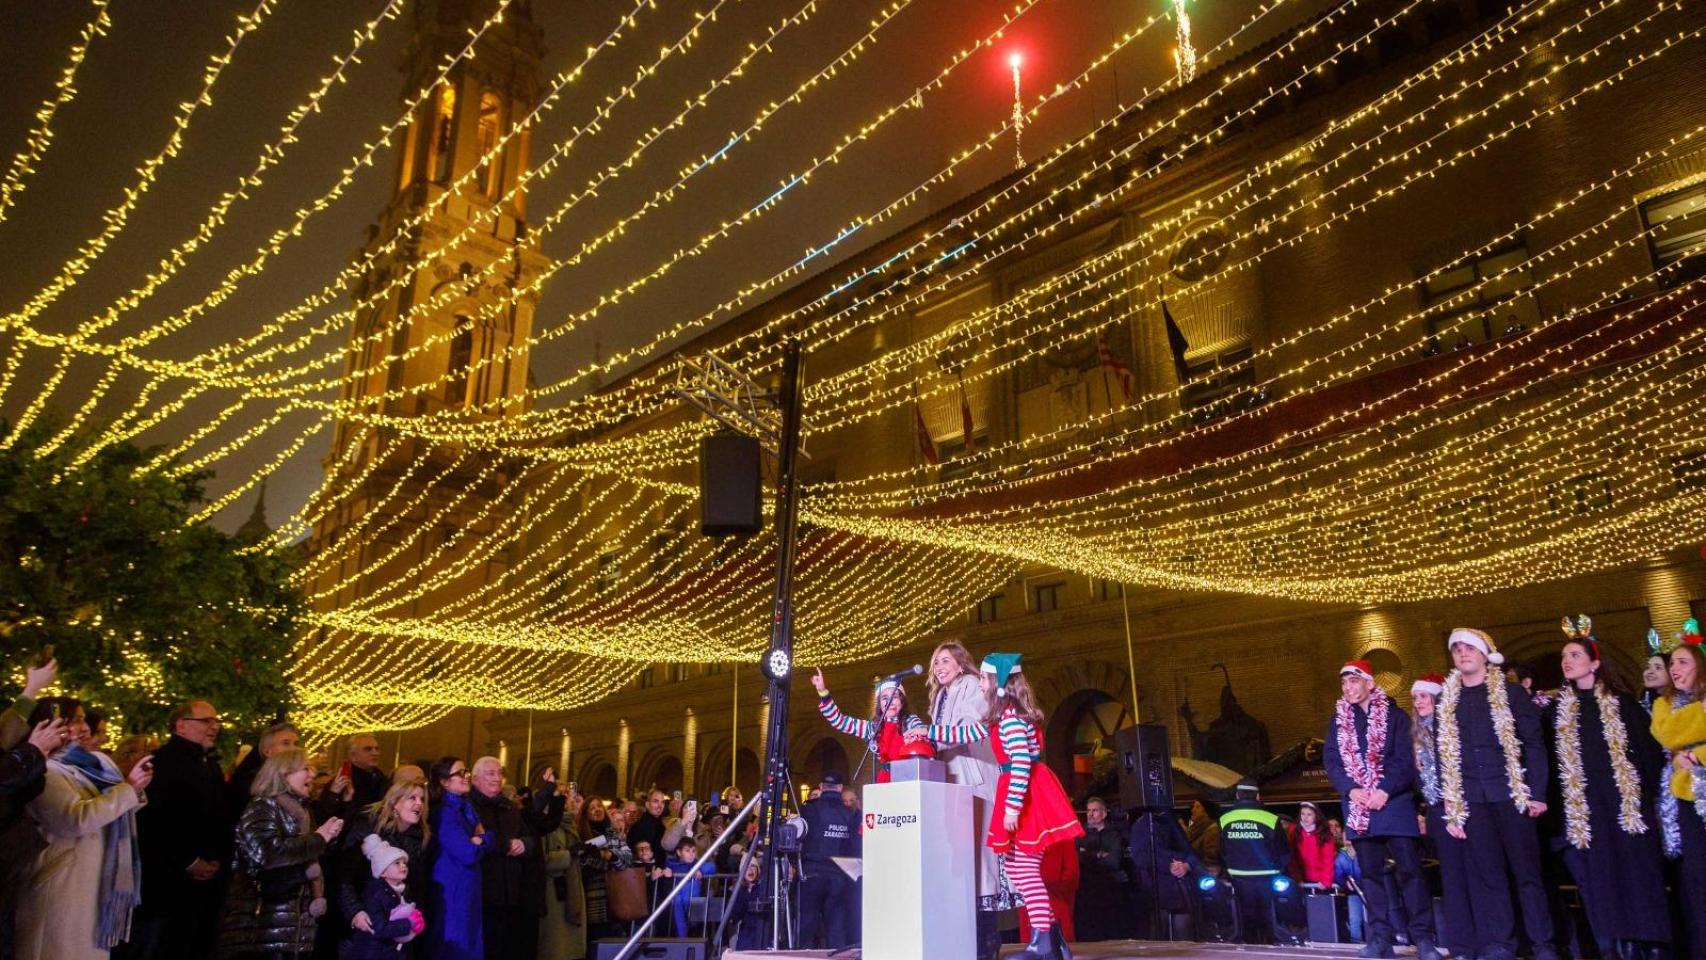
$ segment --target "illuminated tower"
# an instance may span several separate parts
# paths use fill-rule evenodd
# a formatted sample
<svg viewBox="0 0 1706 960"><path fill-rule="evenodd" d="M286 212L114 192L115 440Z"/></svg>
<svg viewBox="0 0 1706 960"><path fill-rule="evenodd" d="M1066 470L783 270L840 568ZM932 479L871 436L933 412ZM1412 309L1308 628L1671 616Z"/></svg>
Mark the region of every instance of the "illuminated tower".
<svg viewBox="0 0 1706 960"><path fill-rule="evenodd" d="M352 292L357 301L377 300L360 311L352 330L341 397L366 414L405 417L432 416L453 426L490 424L525 409L529 341L537 297L519 292L538 276L546 263L529 238L524 195L516 187L528 166L529 130L503 140L543 97L543 36L526 0L512 0L501 21L490 26L421 103L397 145L393 195L369 232L362 258L373 261ZM512 476L504 464L454 442L427 441L354 417L341 420L324 467L338 492L338 504L314 529L315 578L310 590L340 589L315 603L317 610L339 610L387 588L437 547L459 543L501 521L512 499L500 494ZM420 0L403 68L405 98L428 86L496 12L498 0ZM507 559L500 553L437 591L384 611L386 616L418 616L502 568ZM398 543L418 534L419 546L398 552ZM390 516L412 505L408 517Z"/></svg>

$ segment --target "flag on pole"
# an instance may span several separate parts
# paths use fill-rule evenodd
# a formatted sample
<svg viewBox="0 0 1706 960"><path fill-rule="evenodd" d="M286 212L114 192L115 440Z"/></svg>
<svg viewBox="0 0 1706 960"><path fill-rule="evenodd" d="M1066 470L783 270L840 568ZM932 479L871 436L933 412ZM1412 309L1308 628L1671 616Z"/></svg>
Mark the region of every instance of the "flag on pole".
<svg viewBox="0 0 1706 960"><path fill-rule="evenodd" d="M958 385L964 444L968 450L972 447L975 431L974 419L965 386L962 369L956 373Z"/></svg>
<svg viewBox="0 0 1706 960"><path fill-rule="evenodd" d="M1186 360L1186 353L1189 348L1189 344L1169 310L1164 295L1161 299L1161 307L1178 383L1182 386L1189 382L1189 375Z"/></svg>
<svg viewBox="0 0 1706 960"><path fill-rule="evenodd" d="M921 453L928 464L934 466L939 464L939 457L932 437L926 424L919 401L915 393L914 401L917 438Z"/></svg>
<svg viewBox="0 0 1706 960"><path fill-rule="evenodd" d="M1133 375L1129 365L1115 357L1108 342L1105 330L1098 329L1096 336L1096 340L1099 359L1103 372L1105 391L1108 386L1108 377L1110 373L1118 380L1124 400L1128 402L1132 399L1133 387ZM1110 391L1109 400L1111 406L1112 400Z"/></svg>

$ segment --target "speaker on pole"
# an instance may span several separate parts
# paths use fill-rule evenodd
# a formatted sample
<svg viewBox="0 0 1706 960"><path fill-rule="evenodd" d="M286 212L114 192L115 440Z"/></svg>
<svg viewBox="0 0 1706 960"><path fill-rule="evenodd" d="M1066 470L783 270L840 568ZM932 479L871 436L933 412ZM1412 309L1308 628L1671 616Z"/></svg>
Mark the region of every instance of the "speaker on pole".
<svg viewBox="0 0 1706 960"><path fill-rule="evenodd" d="M701 531L709 537L758 533L762 528L762 450L758 439L736 433L720 433L704 437L701 443Z"/></svg>
<svg viewBox="0 0 1706 960"><path fill-rule="evenodd" d="M1154 724L1140 724L1118 730L1114 735L1121 805L1128 809L1144 807L1154 810L1170 810L1174 803L1167 726Z"/></svg>

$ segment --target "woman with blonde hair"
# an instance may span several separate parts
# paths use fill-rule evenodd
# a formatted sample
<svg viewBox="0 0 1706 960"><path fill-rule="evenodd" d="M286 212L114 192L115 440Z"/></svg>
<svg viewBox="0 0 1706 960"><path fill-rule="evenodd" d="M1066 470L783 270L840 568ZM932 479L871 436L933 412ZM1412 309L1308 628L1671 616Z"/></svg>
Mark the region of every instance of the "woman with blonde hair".
<svg viewBox="0 0 1706 960"><path fill-rule="evenodd" d="M430 873L424 869L424 852L429 836L427 782L422 778L394 781L381 799L352 820L344 832L338 848L337 895L341 939L352 939L356 931L372 934L376 919L364 913L362 893L370 874L370 862L363 850L364 838L375 833L387 844L405 852L412 866L405 883L404 899L415 904L425 903L430 891ZM399 955L405 958L415 956L414 940L403 945Z"/></svg>
<svg viewBox="0 0 1706 960"><path fill-rule="evenodd" d="M989 743L981 741L958 745L938 744L938 757L947 763L952 781L970 787L974 794L974 820L979 858L977 882L978 905L977 924L979 960L992 960L1000 950L999 912L1015 907L1014 896L1001 871L1001 858L985 842L1000 771ZM931 724L941 725L974 725L983 722L990 708L975 662L966 648L956 640L940 643L931 655L927 685Z"/></svg>
<svg viewBox="0 0 1706 960"><path fill-rule="evenodd" d="M236 866L226 899L219 951L221 956L303 955L312 952L318 920L326 913L318 861L341 832L343 821L335 816L314 828L306 803L315 771L301 748L277 749L258 770L251 790L252 796L236 827Z"/></svg>

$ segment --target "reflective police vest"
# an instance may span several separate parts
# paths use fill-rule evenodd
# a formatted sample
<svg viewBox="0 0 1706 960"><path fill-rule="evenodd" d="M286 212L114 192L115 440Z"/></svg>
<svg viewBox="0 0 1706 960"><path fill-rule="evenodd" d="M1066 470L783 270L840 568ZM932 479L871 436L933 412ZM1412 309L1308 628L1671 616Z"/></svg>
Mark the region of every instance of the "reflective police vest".
<svg viewBox="0 0 1706 960"><path fill-rule="evenodd" d="M1227 874L1232 877L1251 876L1273 876L1285 871L1290 857L1289 844L1280 825L1278 815L1251 804L1240 804L1229 808L1219 819L1222 835L1222 856Z"/></svg>

